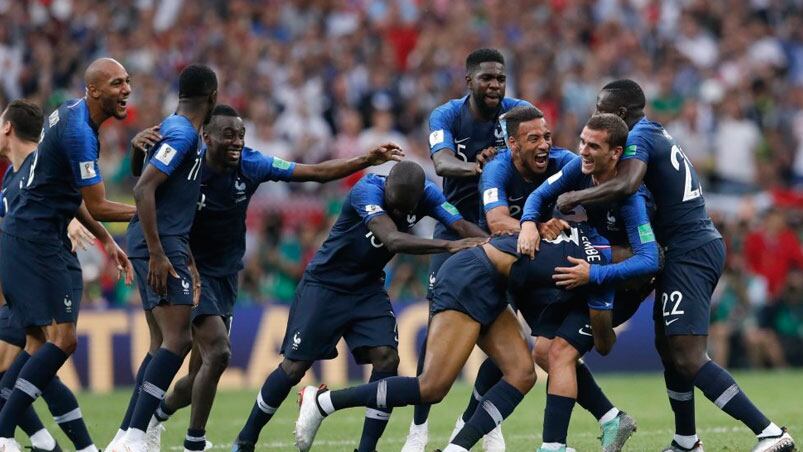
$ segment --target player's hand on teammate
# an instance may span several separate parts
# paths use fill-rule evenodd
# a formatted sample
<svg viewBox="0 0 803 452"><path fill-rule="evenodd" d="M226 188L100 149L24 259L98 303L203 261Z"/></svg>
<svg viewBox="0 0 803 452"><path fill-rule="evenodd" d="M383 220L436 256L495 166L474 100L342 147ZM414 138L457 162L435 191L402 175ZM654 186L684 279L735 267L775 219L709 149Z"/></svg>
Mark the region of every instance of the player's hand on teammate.
<svg viewBox="0 0 803 452"><path fill-rule="evenodd" d="M527 221L522 223L517 244L517 253L528 256L532 259L535 257L535 253L540 249L540 235L534 221Z"/></svg>
<svg viewBox="0 0 803 452"><path fill-rule="evenodd" d="M556 203L556 208L562 213L566 214L570 214L579 204L575 198L573 191L563 193L557 198Z"/></svg>
<svg viewBox="0 0 803 452"><path fill-rule="evenodd" d="M570 229L570 226L567 221L561 219L553 218L548 221L544 223L538 223L538 229L539 235L546 240L555 240L562 232L562 231Z"/></svg>
<svg viewBox="0 0 803 452"><path fill-rule="evenodd" d="M162 296L167 296L168 277L180 278L166 255L163 253L151 253L149 258L148 279L148 284L154 291L156 293Z"/></svg>
<svg viewBox="0 0 803 452"><path fill-rule="evenodd" d="M480 246L488 242L490 238L484 237L468 237L470 238L465 238L448 242L447 249L448 253L455 253L462 250L475 247Z"/></svg>
<svg viewBox="0 0 803 452"><path fill-rule="evenodd" d="M132 147L143 152L147 152L150 148L162 139L162 137L159 133L160 125L156 125L145 129L138 133L132 138L131 143Z"/></svg>
<svg viewBox="0 0 803 452"><path fill-rule="evenodd" d="M481 151L476 155L476 168L475 170L477 175L482 173L482 169L485 164L494 158L497 153L497 148L493 146L489 146Z"/></svg>
<svg viewBox="0 0 803 452"><path fill-rule="evenodd" d="M387 143L371 149L366 155L367 159L370 165L375 166L390 161L401 161L405 155L402 149L397 145L393 143Z"/></svg>
<svg viewBox="0 0 803 452"><path fill-rule="evenodd" d="M553 278L556 282L556 285L567 289L573 289L586 284L590 281L590 265L587 261L570 256L568 258L569 262L576 265L569 267L556 267Z"/></svg>
<svg viewBox="0 0 803 452"><path fill-rule="evenodd" d="M69 224L67 230L67 234L71 244L71 251L76 252L79 248L85 250L95 242L95 236L90 233L75 217Z"/></svg>
<svg viewBox="0 0 803 452"><path fill-rule="evenodd" d="M126 285L131 285L133 282L133 269L130 261L126 254L112 238L109 238L103 245L105 251L112 262L116 265L117 275L117 281L122 277Z"/></svg>

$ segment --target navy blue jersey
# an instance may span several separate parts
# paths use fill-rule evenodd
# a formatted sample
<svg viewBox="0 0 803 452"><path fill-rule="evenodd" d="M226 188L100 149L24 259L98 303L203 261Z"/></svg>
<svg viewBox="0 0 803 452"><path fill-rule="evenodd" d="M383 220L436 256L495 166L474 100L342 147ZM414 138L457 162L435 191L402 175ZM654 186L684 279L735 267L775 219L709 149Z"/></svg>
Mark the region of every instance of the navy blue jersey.
<svg viewBox="0 0 803 452"><path fill-rule="evenodd" d="M659 251L652 229L648 213L649 192L642 186L637 192L611 205L600 208L590 208L585 206L589 224L613 244L632 247L633 256L617 264L605 265L591 265L590 272L591 281L598 284L620 282L630 278L655 273L659 267ZM560 171L549 178L528 197L522 217L522 221L534 221L544 214L560 194L569 191L585 189L594 185L591 175L584 175L581 170L582 160L578 158L569 163Z"/></svg>
<svg viewBox="0 0 803 452"><path fill-rule="evenodd" d="M519 258L511 267L508 283L510 291L517 303L532 302L537 300L543 303L565 302L575 298L579 293L586 298L586 303L590 308L598 310L613 310L615 287L611 284L590 284L577 291L568 291L556 286L553 277L556 267L569 266L568 256L583 259L593 266L608 266L612 261L609 241L597 233L593 227L584 223L572 223L570 230L565 231L554 240L544 240L534 258L518 255L516 251L518 235L511 235L492 238L490 244L499 250ZM541 294L549 294L548 300L539 300Z"/></svg>
<svg viewBox="0 0 803 452"><path fill-rule="evenodd" d="M375 217L386 214L384 204L385 177L372 174L367 174L351 190L343 206L339 217L327 238L306 269L305 278L309 281L320 283L344 291L354 291L374 288L382 289L384 277L383 268L393 256L366 226ZM406 219L394 221L399 231L408 232L423 216L430 216L446 226L451 225L462 218L456 208L447 201L439 188L427 180L424 193L413 214L408 215Z"/></svg>
<svg viewBox="0 0 803 452"><path fill-rule="evenodd" d="M621 160L638 159L648 165L644 182L654 197L657 210L655 226L658 241L667 248L667 253L694 249L710 241L721 237L707 214L700 184L696 171L678 145L660 124L650 121L645 117L635 124L628 134L626 146Z"/></svg>
<svg viewBox="0 0 803 452"><path fill-rule="evenodd" d="M155 193L157 224L159 236L166 254L185 253L200 191L200 180L199 176L204 156L198 132L186 117L179 115L170 115L160 124L160 132L163 138L149 150L146 159L148 164L169 176L157 189ZM129 257L148 258L148 251L138 215L134 215L128 227L128 241Z"/></svg>
<svg viewBox="0 0 803 452"><path fill-rule="evenodd" d="M23 161L18 171L14 171L13 166L8 167L2 181L2 191L0 191L0 198L2 198L2 202L0 202L0 217L5 217L8 211L18 203L20 193L28 178L31 164L34 158L34 153L30 153ZM2 229L5 230L5 224L3 224Z"/></svg>
<svg viewBox="0 0 803 452"><path fill-rule="evenodd" d="M494 146L498 148L506 148L504 131L498 116L517 106L525 105L530 106L528 102L518 99L505 97L500 104L497 113L491 121L481 121L475 118L469 107L469 95L461 98L451 100L435 109L431 114L429 120L430 136L429 134L430 151L432 155L443 149L450 149L460 159L467 162L474 162L478 153L487 147ZM444 193L447 200L456 206L462 216L470 222L477 223L480 215L477 187L479 176L463 178L443 178Z"/></svg>
<svg viewBox="0 0 803 452"><path fill-rule="evenodd" d="M290 181L296 163L265 155L247 147L242 150L240 165L236 170L219 173L209 167L204 160L201 173L201 191L190 235L190 245L199 272L207 275L219 277L231 275L243 268L242 259L245 252L246 218L247 209L250 199L261 183L268 181Z"/></svg>
<svg viewBox="0 0 803 452"><path fill-rule="evenodd" d="M98 161L99 155L99 145L96 126L92 124L85 99L74 99L64 103L50 115L44 125L43 134L32 161L28 177L20 193L19 202L7 212L4 231L12 235L39 242L55 240L62 235L81 204L82 198L80 189L102 182Z"/></svg>
<svg viewBox="0 0 803 452"><path fill-rule="evenodd" d="M500 206L508 207L511 218L520 219L526 198L534 190L549 177L556 173L572 160L580 157L565 148L554 147L549 150L548 162L546 171L536 180L530 182L524 179L513 163L511 151L506 149L497 154L490 162L486 164L480 177L479 188L482 198L483 212L480 216L479 225L487 230L487 222L485 216L490 210ZM542 220L548 220L550 212Z"/></svg>

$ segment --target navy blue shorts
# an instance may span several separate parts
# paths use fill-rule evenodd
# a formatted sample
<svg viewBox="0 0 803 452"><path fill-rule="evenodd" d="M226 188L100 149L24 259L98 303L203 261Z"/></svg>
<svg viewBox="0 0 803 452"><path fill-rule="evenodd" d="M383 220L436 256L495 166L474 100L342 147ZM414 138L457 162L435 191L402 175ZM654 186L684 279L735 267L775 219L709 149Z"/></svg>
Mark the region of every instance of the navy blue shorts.
<svg viewBox="0 0 803 452"><path fill-rule="evenodd" d="M381 288L373 288L365 291L348 293L336 290L317 283L310 282L303 278L297 287L295 299L291 307L281 351L286 358L297 361L311 361L335 358L338 354L336 347L340 339L344 339L360 365L367 363L360 354L353 353L358 349L386 346L396 349L398 345L398 334L396 320L387 293Z"/></svg>
<svg viewBox="0 0 803 452"><path fill-rule="evenodd" d="M0 340L20 348L24 348L26 341L26 336L25 329L17 322L7 304L0 307Z"/></svg>
<svg viewBox="0 0 803 452"><path fill-rule="evenodd" d="M439 270L444 263L453 255L447 252L448 253L431 254L430 258L428 274L428 281L427 298L431 304L433 297L434 284ZM437 222L433 235L433 239L451 240L449 241L462 239L459 234Z"/></svg>
<svg viewBox="0 0 803 452"><path fill-rule="evenodd" d="M707 335L710 321L710 303L713 292L724 269L725 257L725 247L722 238L709 242L699 247L676 256L667 253L663 270L656 278L656 294L653 312L653 317L657 334L663 334L668 336L681 335Z"/></svg>
<svg viewBox="0 0 803 452"><path fill-rule="evenodd" d="M143 308L147 311L149 311L161 304L178 305L193 305L193 295L192 278L189 269L189 259L187 255L181 254L176 255L169 255L168 258L179 277L178 279L169 274L167 280L167 296L162 296L154 292L148 283L148 266L149 260L146 258L130 258L135 274Z"/></svg>
<svg viewBox="0 0 803 452"><path fill-rule="evenodd" d="M453 310L465 313L484 327L489 326L508 306L505 280L494 267L481 247L477 247L462 251L450 257L441 267L437 275L433 290L433 299L431 305L431 315L448 310Z"/></svg>
<svg viewBox="0 0 803 452"><path fill-rule="evenodd" d="M0 279L7 304L13 313L16 320L22 327L45 326L54 323L76 323L80 298L75 298L74 286L82 284L80 280L80 265L78 269L78 280L75 271L69 269L75 265L71 258L75 257L67 252L60 241L49 242L34 242L4 233L0 237L0 255L4 256L0 261Z"/></svg>
<svg viewBox="0 0 803 452"><path fill-rule="evenodd" d="M220 277L201 274L201 294L199 303L192 311L192 320L202 316L221 316L227 324L233 313L233 307L236 301L238 286L238 275L235 273L230 275Z"/></svg>

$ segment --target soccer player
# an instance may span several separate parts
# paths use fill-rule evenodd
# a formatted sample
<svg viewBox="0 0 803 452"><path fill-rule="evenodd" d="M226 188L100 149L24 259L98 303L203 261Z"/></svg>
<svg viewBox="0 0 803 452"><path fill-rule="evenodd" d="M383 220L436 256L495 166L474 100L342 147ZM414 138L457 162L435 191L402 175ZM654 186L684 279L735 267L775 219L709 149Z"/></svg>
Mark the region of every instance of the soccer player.
<svg viewBox="0 0 803 452"><path fill-rule="evenodd" d="M74 216L91 218L102 221L126 221L134 214L134 207L109 201L105 197L105 188L98 166L99 148L97 130L104 121L111 117L125 119L127 99L131 91L127 72L117 61L103 57L91 63L85 72L86 94L84 98L66 102L50 115L41 137L26 136L27 141L40 142L31 162L28 176L15 204L6 212L0 244L3 254L16 259L0 259L0 277L7 302L14 316L26 330L26 350L19 355L4 377L16 382L0 414L0 450L16 451L20 449L13 438L14 427L27 408L53 381L56 373L77 346L75 327L80 299L73 298L75 286L81 286L81 277L69 268L75 264L62 242L69 222ZM81 450L97 451L86 431L74 396L61 385L58 409L72 407L59 422L77 421L69 425L81 430L78 442L86 444ZM127 283L131 278L130 265L126 256L109 237L101 235L101 229L84 222L87 227L105 241L104 247L119 271L125 271Z"/></svg>
<svg viewBox="0 0 803 452"><path fill-rule="evenodd" d="M515 106L531 104L520 99L505 97L506 75L504 56L497 49L482 48L473 51L466 58L466 83L469 94L461 98L451 100L432 111L429 120L429 140L431 156L437 174L443 177L444 194L449 202L453 204L467 221L478 224L481 212L477 187L483 165L495 155L496 149L505 147L505 138L500 116ZM430 409L425 405L417 405L403 452L422 452L428 440L427 418ZM450 255L446 253L432 255L430 260L429 277L432 282L439 268ZM486 441L489 450L504 450L504 444L500 429L496 429ZM457 238L455 233L442 225L436 225L433 238L451 240ZM426 352L426 341L419 355L418 372L422 370ZM496 370L490 369L496 376Z"/></svg>
<svg viewBox="0 0 803 452"><path fill-rule="evenodd" d="M401 160L403 152L392 144L376 147L364 155L348 159L333 160L310 165L284 161L244 146L245 126L239 113L232 107L218 104L213 111L210 121L204 128L203 135L206 150L201 172L201 194L190 235L190 245L200 275L202 287L199 305L192 311L194 348L191 357L189 374L179 380L157 409L155 416L161 424L177 410L191 404L192 408L189 427L184 445L186 450L203 450L205 446L205 427L211 409L219 379L228 364L230 353L229 332L232 320L232 311L237 295L238 272L243 268L242 259L245 252L246 214L250 199L261 183L269 181L308 181L325 182L341 178L360 170L394 160ZM157 143L162 137L148 128L141 139Z"/></svg>
<svg viewBox="0 0 803 452"><path fill-rule="evenodd" d="M608 266L590 265L584 260L568 258L576 267L561 266L555 269L556 284L569 290L590 283L598 285L620 283L632 278L652 276L659 268L659 250L652 231L647 209L648 197L647 190L643 189L607 210L584 206L590 224L613 244L632 247L633 256L617 264ZM560 194L571 189L597 185L615 176L617 163L624 147L628 132L627 126L619 117L609 114L598 114L589 119L580 136L580 158L568 164L528 197L522 217L522 231L518 240L520 252L532 256L539 245L539 234L534 221L552 210L551 206ZM567 314L558 314L557 322L548 320L554 313L542 312L534 331L549 331L553 338L548 347L548 366L550 373L545 414L542 451L565 450L570 416L579 393L577 362L586 351L572 335L561 334L561 326L567 319ZM609 410L602 418L612 423L607 436L603 425L603 451L618 451L636 427L633 419L613 407L607 399L601 400ZM641 298L627 296L624 308L631 316L640 304ZM580 319L568 319L570 327L576 325ZM593 385L587 383L585 390Z"/></svg>
<svg viewBox="0 0 803 452"><path fill-rule="evenodd" d="M794 441L785 429L772 422L751 402L728 372L709 359L706 351L709 320L710 298L724 267L725 250L722 238L707 214L698 177L694 168L678 145L660 124L651 121L644 115L645 97L640 86L632 80L622 79L606 84L597 97L596 111L615 114L624 119L630 130L625 150L617 169L616 177L595 187L563 194L558 200L558 209L569 211L579 204L602 203L613 201L636 192L643 182L654 196L657 209L656 230L658 240L666 249L666 258L663 270L657 279L654 317L656 332L656 347L661 357L670 404L675 415L675 436L666 451L703 451L702 444L696 434L694 415L694 387L699 388L706 397L731 416L741 421L757 435L758 441L753 451L784 451L794 449Z"/></svg>
<svg viewBox="0 0 803 452"><path fill-rule="evenodd" d="M384 286L384 267L395 253L422 254L457 251L486 242L488 236L475 225L463 219L455 207L446 201L441 191L433 184L425 180L423 169L415 162L403 161L394 166L387 177L370 174L365 176L353 187L329 236L309 264L297 289L296 298L291 308L282 349L284 360L267 378L252 409L248 420L235 441L232 451L253 451L260 432L290 391L302 378L314 361L337 356L336 345L344 337L359 364L372 363L373 369L370 380L375 381L396 375L398 364L396 320ZM431 216L455 231L462 239L455 241L419 238L407 232L424 216ZM371 427L374 433L364 432L359 451L374 450L374 445L367 449L364 443L369 440L375 445L389 419L390 409L369 409L365 417L378 421Z"/></svg>
<svg viewBox="0 0 803 452"><path fill-rule="evenodd" d="M573 238L547 243L533 259L518 254L515 236L493 237L489 243L454 255L445 262L436 277L433 293L431 331L427 338L428 353L423 373L417 377L392 377L376 382L336 391L308 386L301 392L300 409L295 431L297 448L302 451L309 451L319 426L324 418L337 410L357 406L386 409L423 402L436 404L445 397L476 344L480 346L496 363L504 376L483 397L473 416L450 441L444 452L468 451L481 438L509 416L535 382L534 364L514 313L508 306L506 292L509 285L527 290L556 288L552 270L571 256L603 266L611 261L610 246L589 227L579 231L575 228L570 232ZM602 354L608 354L616 340L612 325L613 289L602 286L577 291L589 305L595 345ZM575 294L561 291L570 297Z"/></svg>
<svg viewBox="0 0 803 452"><path fill-rule="evenodd" d="M152 349L138 370L142 383L136 387L131 402L133 406L125 435L121 438L116 437L108 449L129 452L146 451L145 433L150 420L191 347L191 309L199 296L200 282L192 262L192 255L189 249L189 235L200 193L200 172L203 158L202 143L199 133L202 125L208 121L217 99L217 76L208 66L193 64L183 69L179 77L179 101L175 114L169 116L159 125L163 139L148 151L148 160L134 189L137 213L129 224L127 235L129 251L152 338Z"/></svg>

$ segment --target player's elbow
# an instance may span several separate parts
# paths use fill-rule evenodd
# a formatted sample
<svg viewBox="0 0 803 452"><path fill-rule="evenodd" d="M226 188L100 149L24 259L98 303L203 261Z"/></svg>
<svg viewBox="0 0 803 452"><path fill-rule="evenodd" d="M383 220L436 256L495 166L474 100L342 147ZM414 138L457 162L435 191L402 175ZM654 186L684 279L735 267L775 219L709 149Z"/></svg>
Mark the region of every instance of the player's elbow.
<svg viewBox="0 0 803 452"><path fill-rule="evenodd" d="M623 178L618 181L616 185L616 190L617 194L624 196L628 196L633 195L637 191L641 184L640 180L632 178L626 179Z"/></svg>
<svg viewBox="0 0 803 452"><path fill-rule="evenodd" d="M449 176L447 166L442 159L438 158L434 158L436 159L433 159L433 164L435 171L437 175L443 177L447 177Z"/></svg>

